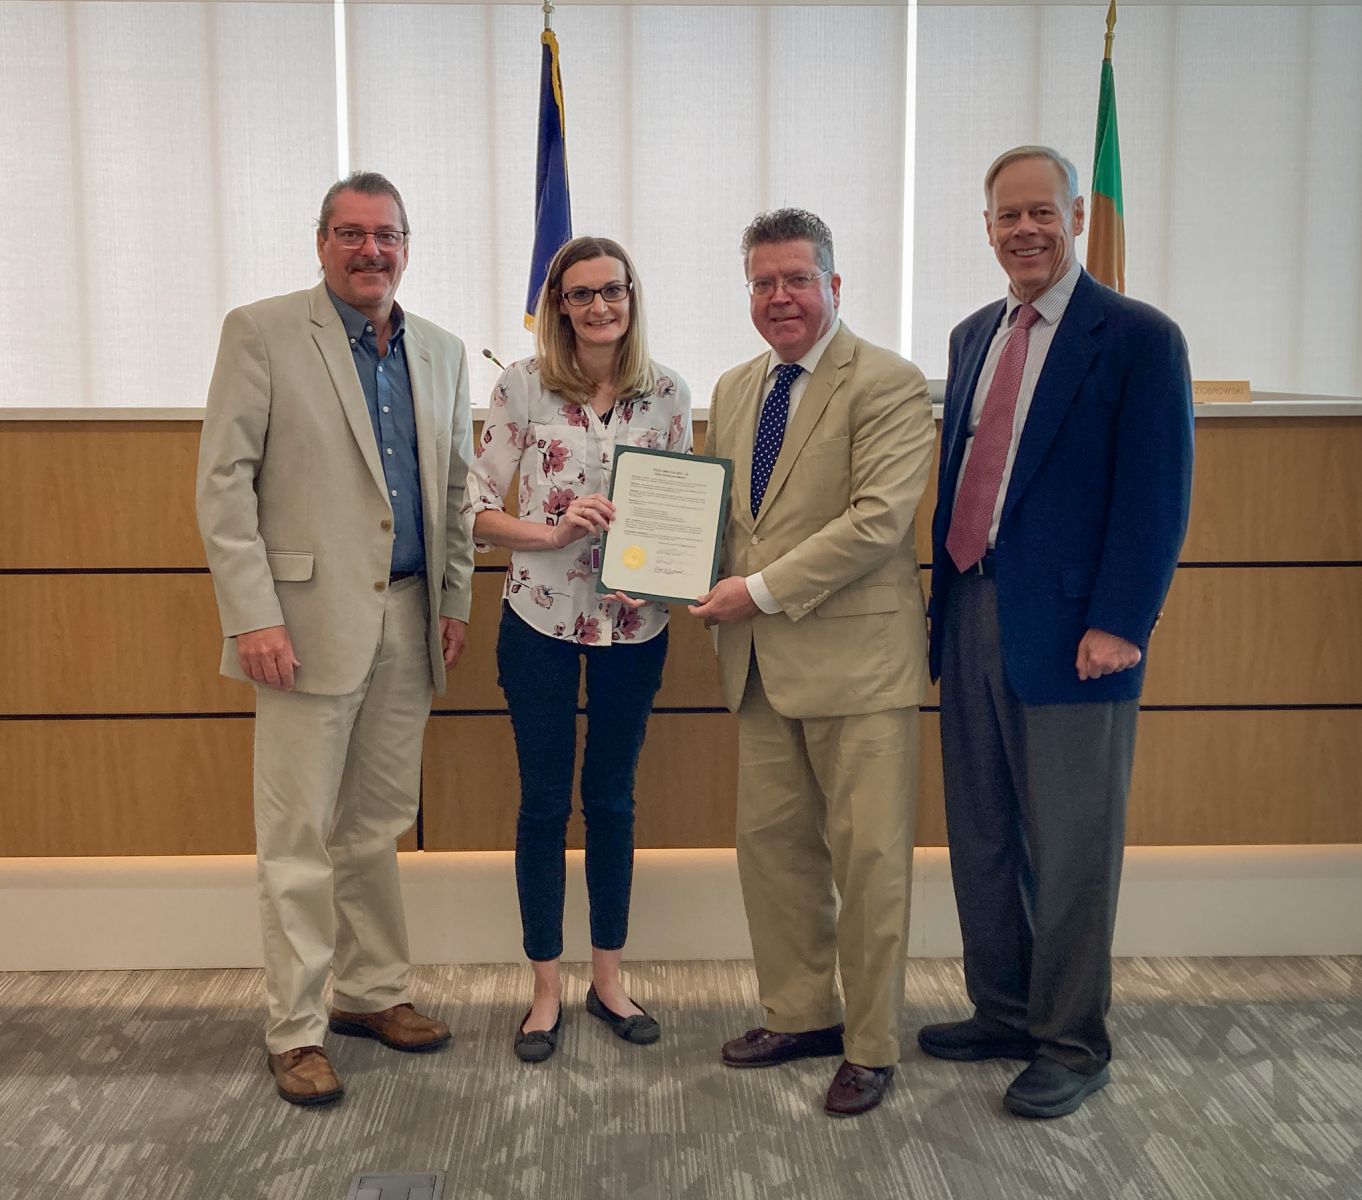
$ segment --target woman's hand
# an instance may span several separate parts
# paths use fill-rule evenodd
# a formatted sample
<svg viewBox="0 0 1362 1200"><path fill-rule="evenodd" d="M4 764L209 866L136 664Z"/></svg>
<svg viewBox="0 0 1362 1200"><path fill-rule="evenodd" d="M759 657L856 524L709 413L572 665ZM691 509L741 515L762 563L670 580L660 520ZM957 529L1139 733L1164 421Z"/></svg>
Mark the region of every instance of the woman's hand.
<svg viewBox="0 0 1362 1200"><path fill-rule="evenodd" d="M649 602L642 599L636 599L621 591L606 594L607 599L615 600L622 603L631 609L637 609Z"/></svg>
<svg viewBox="0 0 1362 1200"><path fill-rule="evenodd" d="M560 518L557 524L549 529L549 547L555 549L560 549L582 538L607 529L614 518L615 512L614 505L601 493L593 493L573 500Z"/></svg>

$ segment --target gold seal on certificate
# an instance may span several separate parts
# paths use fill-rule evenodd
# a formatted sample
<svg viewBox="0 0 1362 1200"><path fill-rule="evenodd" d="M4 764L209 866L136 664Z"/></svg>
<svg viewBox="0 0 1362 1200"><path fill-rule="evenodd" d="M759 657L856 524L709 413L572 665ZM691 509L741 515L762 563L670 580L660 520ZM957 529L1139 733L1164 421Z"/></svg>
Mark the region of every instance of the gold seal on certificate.
<svg viewBox="0 0 1362 1200"><path fill-rule="evenodd" d="M633 597L675 603L693 603L716 582L720 541L726 520L731 464L729 460L633 447L616 448L609 496L616 514L604 540L598 592L621 591Z"/></svg>

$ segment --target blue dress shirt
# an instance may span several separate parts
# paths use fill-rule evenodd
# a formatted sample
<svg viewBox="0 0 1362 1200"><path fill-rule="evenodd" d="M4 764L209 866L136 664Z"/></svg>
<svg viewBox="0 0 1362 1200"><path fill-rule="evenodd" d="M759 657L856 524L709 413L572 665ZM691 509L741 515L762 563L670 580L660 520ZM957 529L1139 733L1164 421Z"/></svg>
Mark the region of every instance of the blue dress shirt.
<svg viewBox="0 0 1362 1200"><path fill-rule="evenodd" d="M414 405L404 348L405 315L397 304L393 304L387 353L380 359L374 327L368 318L327 290L343 323L376 438L393 514L394 530L391 573L425 573L424 535Z"/></svg>

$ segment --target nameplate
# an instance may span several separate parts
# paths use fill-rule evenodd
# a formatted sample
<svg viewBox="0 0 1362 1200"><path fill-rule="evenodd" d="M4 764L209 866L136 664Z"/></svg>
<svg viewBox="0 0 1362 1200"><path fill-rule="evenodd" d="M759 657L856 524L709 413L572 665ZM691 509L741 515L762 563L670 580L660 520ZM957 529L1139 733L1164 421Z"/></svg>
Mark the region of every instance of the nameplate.
<svg viewBox="0 0 1362 1200"><path fill-rule="evenodd" d="M1195 403L1249 403L1252 399L1249 380L1193 380L1193 398Z"/></svg>

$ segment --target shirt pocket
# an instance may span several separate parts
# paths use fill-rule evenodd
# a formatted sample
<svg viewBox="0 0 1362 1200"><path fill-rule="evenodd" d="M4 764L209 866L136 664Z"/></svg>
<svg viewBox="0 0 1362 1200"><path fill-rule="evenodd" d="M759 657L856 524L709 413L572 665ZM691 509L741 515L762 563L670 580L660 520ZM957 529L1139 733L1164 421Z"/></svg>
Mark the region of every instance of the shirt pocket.
<svg viewBox="0 0 1362 1200"><path fill-rule="evenodd" d="M633 448L657 450L666 450L666 433L655 428L642 426L629 428L619 444Z"/></svg>
<svg viewBox="0 0 1362 1200"><path fill-rule="evenodd" d="M534 439L525 449L521 458L521 472L527 472L536 490L546 491L552 488L568 488L579 494L591 478L594 450L593 441L587 429L566 423L542 424L536 422L533 429Z"/></svg>

